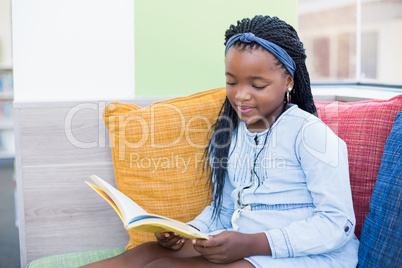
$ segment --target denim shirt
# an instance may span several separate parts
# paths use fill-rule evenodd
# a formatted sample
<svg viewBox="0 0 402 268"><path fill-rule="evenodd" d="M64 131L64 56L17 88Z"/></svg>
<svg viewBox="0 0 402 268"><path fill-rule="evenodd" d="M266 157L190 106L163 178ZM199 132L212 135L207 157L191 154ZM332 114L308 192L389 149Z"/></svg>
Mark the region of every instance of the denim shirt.
<svg viewBox="0 0 402 268"><path fill-rule="evenodd" d="M355 219L350 186L346 144L318 118L292 105L276 120L269 130L259 133L249 133L244 122L240 122L232 138L223 194L222 210L218 219L212 220L213 204L205 208L202 213L189 223L204 232L209 233L221 230L236 230L246 233L264 232L269 242L273 258L304 256L312 254L323 254L339 249L352 239L358 241L354 234ZM305 216L296 215L297 208L309 208ZM276 215L276 211L286 211Z"/></svg>

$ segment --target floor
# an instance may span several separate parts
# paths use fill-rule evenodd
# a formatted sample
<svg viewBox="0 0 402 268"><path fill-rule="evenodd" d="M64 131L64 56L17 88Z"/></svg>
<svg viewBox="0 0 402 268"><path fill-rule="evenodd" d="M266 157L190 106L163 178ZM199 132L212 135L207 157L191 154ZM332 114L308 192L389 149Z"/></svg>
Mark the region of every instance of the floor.
<svg viewBox="0 0 402 268"><path fill-rule="evenodd" d="M5 164L0 164L0 268L14 268L20 267L18 228L16 226L15 198L14 191L15 187L14 170L12 163Z"/></svg>

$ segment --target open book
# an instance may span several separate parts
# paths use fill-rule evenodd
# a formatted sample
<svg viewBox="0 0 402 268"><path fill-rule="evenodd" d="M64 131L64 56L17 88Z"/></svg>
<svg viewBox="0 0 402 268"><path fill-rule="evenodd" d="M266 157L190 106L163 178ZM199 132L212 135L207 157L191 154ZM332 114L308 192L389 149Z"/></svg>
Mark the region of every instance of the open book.
<svg viewBox="0 0 402 268"><path fill-rule="evenodd" d="M148 213L132 200L112 186L100 178L94 175L91 178L97 186L87 182L86 183L105 199L115 210L123 222L126 229L152 233L173 232L188 238L208 239L208 235L200 232L195 228L185 223L165 217Z"/></svg>

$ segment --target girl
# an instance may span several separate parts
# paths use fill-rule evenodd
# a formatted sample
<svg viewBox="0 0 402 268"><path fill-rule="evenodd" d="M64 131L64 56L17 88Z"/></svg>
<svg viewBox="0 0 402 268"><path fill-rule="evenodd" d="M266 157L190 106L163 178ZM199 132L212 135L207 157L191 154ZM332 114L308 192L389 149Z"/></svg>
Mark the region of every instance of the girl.
<svg viewBox="0 0 402 268"><path fill-rule="evenodd" d="M189 224L211 235L209 240L188 240L171 233L155 234L158 241L144 244L113 258L93 264L93 267L239 267L357 267L358 241L354 234L355 221L350 188L346 144L315 116L316 111L310 88L309 76L305 64L305 51L294 28L275 17L257 16L251 19L244 19L226 30L226 64L225 68L227 96L206 151L206 160L211 170L211 180L214 185L214 202Z"/></svg>

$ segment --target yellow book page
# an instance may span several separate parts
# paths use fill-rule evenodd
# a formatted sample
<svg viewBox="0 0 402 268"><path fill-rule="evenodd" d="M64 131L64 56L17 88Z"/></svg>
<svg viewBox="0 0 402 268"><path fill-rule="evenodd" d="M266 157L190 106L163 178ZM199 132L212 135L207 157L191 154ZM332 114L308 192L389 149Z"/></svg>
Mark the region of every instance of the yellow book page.
<svg viewBox="0 0 402 268"><path fill-rule="evenodd" d="M86 181L87 184L92 188L100 195L112 206L119 216L123 223L124 223L124 219L122 215L122 214L117 206L112 199L108 196L106 192L100 188Z"/></svg>
<svg viewBox="0 0 402 268"><path fill-rule="evenodd" d="M195 238L202 239L208 239L208 235L200 232L196 229L189 225L182 222L178 221L168 218L166 218L156 215L149 214L150 218L146 218L135 221L126 226L127 229L145 232L157 233L168 232L173 232L183 236L191 239Z"/></svg>
<svg viewBox="0 0 402 268"><path fill-rule="evenodd" d="M91 178L114 202L117 207L121 213L123 220L124 224L126 224L132 219L140 215L149 214L132 200L121 192L94 174Z"/></svg>
<svg viewBox="0 0 402 268"><path fill-rule="evenodd" d="M88 182L85 182L105 199L115 210L123 222L126 229L155 233L166 232L174 232L188 238L193 238L208 239L207 235L198 231L197 229L185 223L172 219L158 215L149 214L132 200L112 186L97 176L94 175L90 177L99 186L96 186Z"/></svg>

